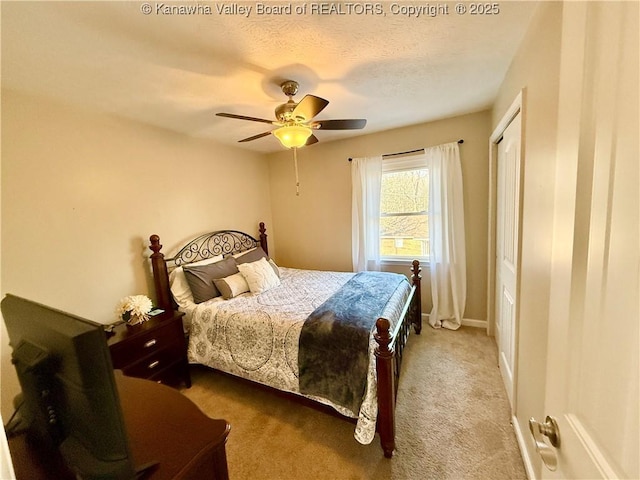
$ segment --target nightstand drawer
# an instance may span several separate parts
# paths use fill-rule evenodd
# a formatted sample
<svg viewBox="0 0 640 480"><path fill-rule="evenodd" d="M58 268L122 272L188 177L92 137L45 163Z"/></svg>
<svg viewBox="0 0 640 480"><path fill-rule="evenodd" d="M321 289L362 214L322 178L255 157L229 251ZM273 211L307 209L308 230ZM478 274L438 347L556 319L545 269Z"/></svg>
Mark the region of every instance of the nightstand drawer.
<svg viewBox="0 0 640 480"><path fill-rule="evenodd" d="M149 380L159 383L174 387L178 387L185 382L184 375L184 365L182 362L178 362L158 372L147 378Z"/></svg>
<svg viewBox="0 0 640 480"><path fill-rule="evenodd" d="M183 353L181 345L175 343L169 348L157 351L151 355L143 358L139 361L123 368L123 372L125 375L143 378L148 378L152 376L175 363L182 358Z"/></svg>
<svg viewBox="0 0 640 480"><path fill-rule="evenodd" d="M181 322L177 322L167 321L166 323L147 332L141 332L141 334L133 337L125 343L113 345L111 348L112 360L114 368L124 369L130 364L137 361L142 358L169 347L173 346L184 347L184 334L182 330Z"/></svg>

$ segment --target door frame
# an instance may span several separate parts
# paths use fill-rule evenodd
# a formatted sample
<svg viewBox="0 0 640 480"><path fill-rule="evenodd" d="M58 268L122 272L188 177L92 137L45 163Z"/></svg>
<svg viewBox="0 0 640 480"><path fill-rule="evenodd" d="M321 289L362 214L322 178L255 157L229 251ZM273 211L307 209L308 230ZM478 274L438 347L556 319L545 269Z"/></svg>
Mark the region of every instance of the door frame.
<svg viewBox="0 0 640 480"><path fill-rule="evenodd" d="M502 138L505 130L516 116L520 114L521 125L520 132L520 150L518 210L518 228L516 266L516 304L514 334L514 352L512 404L512 415L516 415L517 403L517 389L518 367L520 294L522 236L522 214L524 182L525 148L525 130L526 120L524 107L526 98L526 89L523 88L518 94L497 125L490 137L489 146L489 166L488 249L487 268L488 274L487 287L487 335L495 337L496 333L496 284L496 252L497 230L497 176L498 144ZM498 355L495 362L499 362Z"/></svg>

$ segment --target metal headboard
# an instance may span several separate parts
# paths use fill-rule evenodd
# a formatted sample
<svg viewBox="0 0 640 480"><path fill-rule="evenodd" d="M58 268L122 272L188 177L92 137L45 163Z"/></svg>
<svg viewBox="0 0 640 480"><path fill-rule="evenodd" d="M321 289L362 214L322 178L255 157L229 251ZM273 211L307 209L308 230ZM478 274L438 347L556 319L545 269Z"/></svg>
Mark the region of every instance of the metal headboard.
<svg viewBox="0 0 640 480"><path fill-rule="evenodd" d="M174 257L166 259L167 264L177 267L186 264L207 259L214 256L235 254L261 245L260 241L256 239L252 236L240 231L232 230L221 230L204 234L192 240L182 248Z"/></svg>

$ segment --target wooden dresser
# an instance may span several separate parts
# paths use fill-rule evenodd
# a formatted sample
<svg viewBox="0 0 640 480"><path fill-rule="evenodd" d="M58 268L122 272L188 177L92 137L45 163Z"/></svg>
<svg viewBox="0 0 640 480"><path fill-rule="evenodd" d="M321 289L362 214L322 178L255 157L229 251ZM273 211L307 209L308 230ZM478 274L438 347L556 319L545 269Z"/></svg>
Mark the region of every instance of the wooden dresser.
<svg viewBox="0 0 640 480"><path fill-rule="evenodd" d="M175 311L168 311L154 317L142 324L132 326L118 325L108 337L108 342L114 369L119 369L123 371L124 375L152 380L157 382L176 387L183 383L188 387L192 386L187 358L187 346L183 328L182 319L183 313Z"/></svg>
<svg viewBox="0 0 640 480"><path fill-rule="evenodd" d="M174 389L148 381L116 374L115 378L118 389L132 456L137 465L158 464L141 478L145 480L229 480L225 446L231 427L225 420L209 418L191 401ZM28 441L25 433L8 438L9 446L17 480L75 480L76 476L64 462L58 449Z"/></svg>

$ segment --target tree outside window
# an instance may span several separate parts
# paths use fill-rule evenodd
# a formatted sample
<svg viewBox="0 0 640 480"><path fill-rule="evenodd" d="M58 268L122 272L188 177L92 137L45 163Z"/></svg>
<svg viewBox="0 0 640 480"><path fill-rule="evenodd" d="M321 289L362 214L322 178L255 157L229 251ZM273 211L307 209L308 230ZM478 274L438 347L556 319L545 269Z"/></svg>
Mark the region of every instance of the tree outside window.
<svg viewBox="0 0 640 480"><path fill-rule="evenodd" d="M380 244L380 254L382 258L390 259L399 258L424 258L429 256L428 199L429 174L426 167L406 170L384 172L382 176L381 193Z"/></svg>

